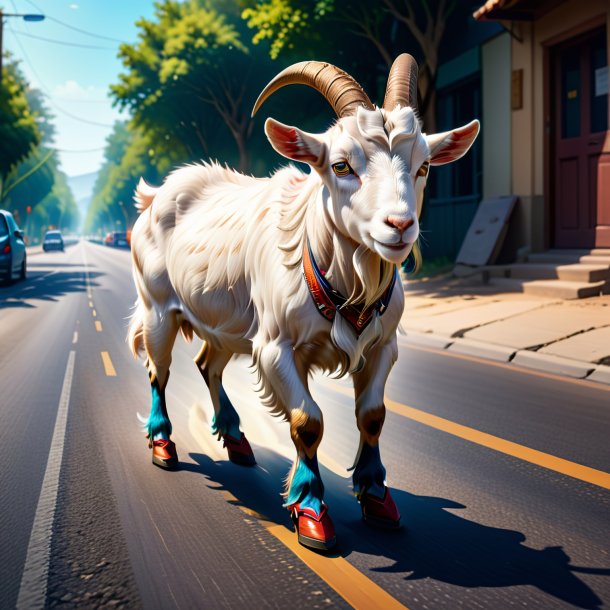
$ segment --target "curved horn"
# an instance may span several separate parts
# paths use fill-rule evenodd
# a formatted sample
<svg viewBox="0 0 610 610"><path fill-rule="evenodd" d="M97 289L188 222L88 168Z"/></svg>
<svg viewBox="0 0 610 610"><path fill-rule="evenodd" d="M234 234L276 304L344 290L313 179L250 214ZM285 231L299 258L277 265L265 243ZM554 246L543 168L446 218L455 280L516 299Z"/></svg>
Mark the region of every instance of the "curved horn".
<svg viewBox="0 0 610 610"><path fill-rule="evenodd" d="M391 111L398 105L403 106L409 106L417 111L417 91L418 65L414 58L409 54L403 53L396 58L392 65L388 78L383 106L384 110Z"/></svg>
<svg viewBox="0 0 610 610"><path fill-rule="evenodd" d="M312 87L322 94L330 104L339 118L354 114L360 105L372 111L374 106L360 85L348 74L331 64L317 61L306 61L294 64L281 72L267 84L259 96L252 111L252 117L255 115L266 99L279 89L290 84L302 84Z"/></svg>

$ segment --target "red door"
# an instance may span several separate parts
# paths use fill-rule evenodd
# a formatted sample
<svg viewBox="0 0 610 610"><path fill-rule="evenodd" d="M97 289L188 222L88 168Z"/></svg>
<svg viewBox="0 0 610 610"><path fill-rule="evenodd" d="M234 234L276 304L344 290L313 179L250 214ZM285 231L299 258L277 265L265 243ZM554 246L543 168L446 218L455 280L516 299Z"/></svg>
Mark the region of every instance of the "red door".
<svg viewBox="0 0 610 610"><path fill-rule="evenodd" d="M562 248L610 247L610 133L608 129L608 77L606 33L604 28L574 39L556 48L554 54L554 75L553 98L556 102L554 125L554 246Z"/></svg>

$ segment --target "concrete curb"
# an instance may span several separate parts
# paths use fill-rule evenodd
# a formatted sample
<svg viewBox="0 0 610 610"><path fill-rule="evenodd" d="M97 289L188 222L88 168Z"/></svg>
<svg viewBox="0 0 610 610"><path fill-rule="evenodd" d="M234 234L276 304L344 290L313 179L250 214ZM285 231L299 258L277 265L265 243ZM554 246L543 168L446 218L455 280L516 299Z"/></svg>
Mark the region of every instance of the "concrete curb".
<svg viewBox="0 0 610 610"><path fill-rule="evenodd" d="M450 338L431 334L432 333L421 333L413 331L409 331L404 335L400 336L402 341L407 344L411 344L423 347L444 350L452 344L454 340Z"/></svg>
<svg viewBox="0 0 610 610"><path fill-rule="evenodd" d="M509 362L516 352L514 348L482 342L470 339L457 338L446 348L448 351L502 362Z"/></svg>
<svg viewBox="0 0 610 610"><path fill-rule="evenodd" d="M469 339L445 337L427 333L409 331L397 334L399 342L407 346L411 345L475 357L485 360L514 364L519 367L532 369L557 375L586 380L610 386L610 366L596 364L528 350L517 350L511 347L487 343Z"/></svg>
<svg viewBox="0 0 610 610"><path fill-rule="evenodd" d="M597 365L595 369L586 379L592 381L605 384L610 385L610 366L602 365Z"/></svg>
<svg viewBox="0 0 610 610"><path fill-rule="evenodd" d="M542 371L560 375L583 379L589 375L596 367L593 363L588 363L547 354L542 354L525 350L520 350L515 355L512 361L513 364Z"/></svg>

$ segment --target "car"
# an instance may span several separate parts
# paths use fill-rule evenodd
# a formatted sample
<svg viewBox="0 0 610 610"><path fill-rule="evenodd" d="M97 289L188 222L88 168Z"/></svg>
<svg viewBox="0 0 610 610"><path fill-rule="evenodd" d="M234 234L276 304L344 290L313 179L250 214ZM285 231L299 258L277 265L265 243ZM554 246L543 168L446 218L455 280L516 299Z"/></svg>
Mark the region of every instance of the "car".
<svg viewBox="0 0 610 610"><path fill-rule="evenodd" d="M116 247L123 247L128 248L130 247L130 243L126 232L116 231L111 234L111 242L109 245Z"/></svg>
<svg viewBox="0 0 610 610"><path fill-rule="evenodd" d="M44 239L42 247L45 252L51 250L59 250L64 251L64 241L61 232L58 230L50 230L46 232Z"/></svg>
<svg viewBox="0 0 610 610"><path fill-rule="evenodd" d="M27 267L27 262L26 247L23 233L19 228L10 212L4 210L0 210L0 279L8 283L12 282L14 278L22 279L26 279Z"/></svg>

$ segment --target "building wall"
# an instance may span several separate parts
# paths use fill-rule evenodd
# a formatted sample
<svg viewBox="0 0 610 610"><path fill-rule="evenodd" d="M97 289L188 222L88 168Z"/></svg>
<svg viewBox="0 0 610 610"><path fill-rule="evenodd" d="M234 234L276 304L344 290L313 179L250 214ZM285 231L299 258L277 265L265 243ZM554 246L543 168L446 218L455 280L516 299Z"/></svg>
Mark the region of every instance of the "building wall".
<svg viewBox="0 0 610 610"><path fill-rule="evenodd" d="M484 199L500 196L510 195L512 191L511 176L511 120L506 120L510 115L511 44L509 33L504 33L482 45L481 51L482 97L482 126L481 135L483 143L483 176L482 195Z"/></svg>
<svg viewBox="0 0 610 610"><path fill-rule="evenodd" d="M548 117L544 117L544 88L548 77L544 67L545 46L572 29L600 15L606 15L606 29L610 38L610 5L608 0L569 0L533 23L520 22L506 25L513 28L514 34L522 40L512 37L511 61L513 70L523 69L523 108L512 111L511 134L512 193L521 197L515 221L519 226L519 232L525 245L535 251L550 247L550 226L549 209L552 202L545 201L545 165L551 161L544 158L545 127Z"/></svg>

